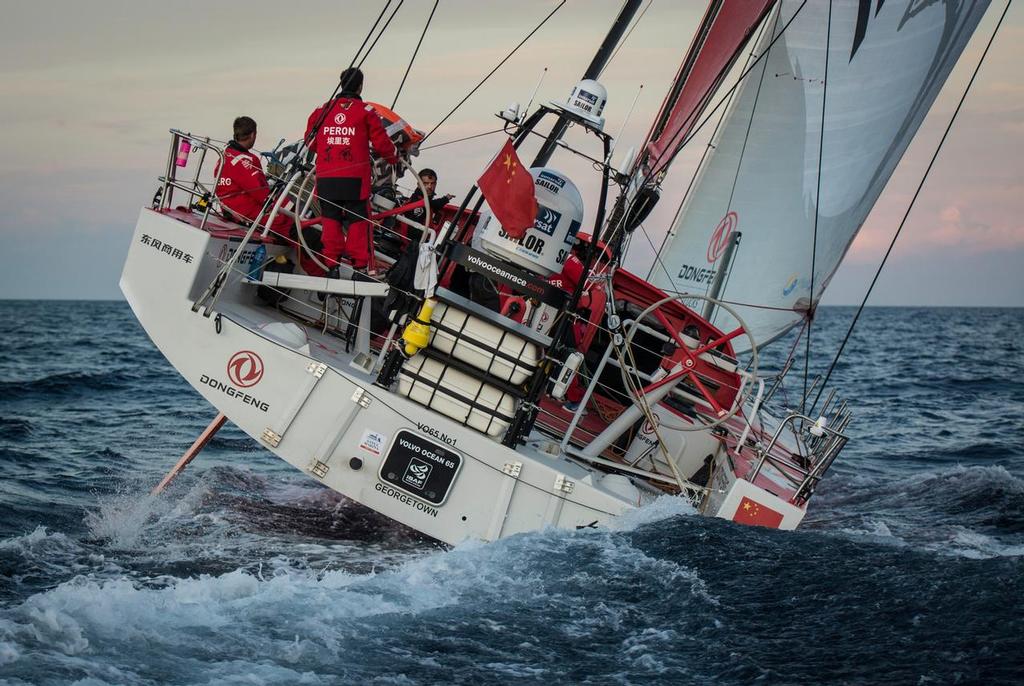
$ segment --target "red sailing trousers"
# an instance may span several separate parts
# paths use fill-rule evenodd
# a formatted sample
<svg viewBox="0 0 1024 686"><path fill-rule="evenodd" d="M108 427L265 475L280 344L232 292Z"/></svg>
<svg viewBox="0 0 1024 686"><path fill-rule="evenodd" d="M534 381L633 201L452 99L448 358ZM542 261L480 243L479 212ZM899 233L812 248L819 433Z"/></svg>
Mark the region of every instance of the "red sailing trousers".
<svg viewBox="0 0 1024 686"><path fill-rule="evenodd" d="M317 181L317 195L321 204L323 251L329 267L335 266L340 258L347 255L356 269L364 269L370 264L372 251L371 225L367 218L369 214L369 204L367 199L353 199L345 192L350 179L338 178L322 178Z"/></svg>

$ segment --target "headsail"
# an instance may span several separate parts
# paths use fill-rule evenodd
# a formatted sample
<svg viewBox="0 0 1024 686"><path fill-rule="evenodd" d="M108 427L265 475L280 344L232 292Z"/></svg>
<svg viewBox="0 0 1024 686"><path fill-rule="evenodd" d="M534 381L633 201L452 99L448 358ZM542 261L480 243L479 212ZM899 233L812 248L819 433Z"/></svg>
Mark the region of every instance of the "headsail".
<svg viewBox="0 0 1024 686"><path fill-rule="evenodd" d="M817 302L910 142L988 6L988 1L931 3L914 0L834 0L830 3L783 0L771 15L755 53L761 55L789 22L788 28L741 85L661 257L665 268L656 267L651 278L666 291L708 293L733 232L742 233L719 297L735 305L759 344L775 339L801 321L811 302ZM719 309L715 323L728 330L735 322ZM811 289L812 239L818 221L812 298Z"/></svg>

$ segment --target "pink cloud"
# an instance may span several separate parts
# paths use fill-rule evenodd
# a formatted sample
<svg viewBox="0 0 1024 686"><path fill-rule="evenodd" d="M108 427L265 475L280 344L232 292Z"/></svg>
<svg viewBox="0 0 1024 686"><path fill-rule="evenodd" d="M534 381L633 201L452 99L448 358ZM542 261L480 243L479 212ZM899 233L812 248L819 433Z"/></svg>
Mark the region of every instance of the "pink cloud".
<svg viewBox="0 0 1024 686"><path fill-rule="evenodd" d="M975 254L1024 247L1024 223L1004 220L998 223L990 223L977 218L974 211L956 204L951 204L944 207L939 213L939 222L917 233L917 242L926 246L937 247L955 247Z"/></svg>
<svg viewBox="0 0 1024 686"><path fill-rule="evenodd" d="M894 257L901 258L924 252L946 252L953 250L975 254L992 253L1002 250L1024 248L1024 224L1011 224L991 225L963 218L961 210L953 205L941 210L939 220L927 227L905 229L898 241L893 253ZM876 262L884 253L892 239L892 228L887 231L879 227L865 227L857 237L850 249L849 258L852 262Z"/></svg>
<svg viewBox="0 0 1024 686"><path fill-rule="evenodd" d="M1024 248L1024 223L1011 215L982 217L978 210L962 202L952 202L941 207L930 219L924 218L913 221L905 228L894 250L894 256L903 257L920 254L924 251L937 252L948 252L952 250L974 254L990 253L1002 250ZM896 223L883 222L883 226L866 226L858 236L851 248L850 257L857 261L873 262L881 256L889 245Z"/></svg>

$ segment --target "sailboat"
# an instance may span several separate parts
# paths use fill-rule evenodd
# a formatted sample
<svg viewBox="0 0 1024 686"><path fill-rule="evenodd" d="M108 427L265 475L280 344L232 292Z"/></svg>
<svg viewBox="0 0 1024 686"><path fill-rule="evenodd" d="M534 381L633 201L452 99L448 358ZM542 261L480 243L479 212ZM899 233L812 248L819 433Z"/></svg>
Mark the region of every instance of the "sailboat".
<svg viewBox="0 0 1024 686"><path fill-rule="evenodd" d="M986 10L988 2L712 0L640 152L616 167L610 162L614 139L603 130L607 94L597 78L641 3L626 2L590 66L567 99L525 111L515 104L498 113L513 153L532 135L545 140L529 167L538 217L524 232L506 230L497 216L500 198L471 189L461 201L418 223L402 215L411 206L396 185L395 172L381 167L370 212L380 238L376 259L386 268L415 251L418 289L397 278L397 267L370 279L343 267L337 280L305 274L299 258L320 259L305 237L319 219L300 140L278 159L277 188L253 222L235 223L217 209L215 161L223 159L225 142L172 129L168 158L156 197L140 214L121 279L121 289L143 328L177 371L225 417L271 451L326 487L440 541L491 540L548 527L594 527L667 495L685 498L703 515L778 529L796 529L822 479L847 443L851 410L831 392L824 400L777 411L772 398L788 369L768 377L758 367L758 350L812 319L824 290ZM622 267L631 236L649 216L679 152L721 107L723 114L707 154L648 276L643 277ZM586 199L557 162L562 155L584 156L600 176L596 198ZM396 221L423 231L422 243L405 245L394 236ZM285 237L267 229L279 215L294 218L295 232ZM583 134L583 145L562 140L569 126ZM563 279L569 261L577 261L582 276ZM727 94L720 93L736 71L742 72Z"/></svg>

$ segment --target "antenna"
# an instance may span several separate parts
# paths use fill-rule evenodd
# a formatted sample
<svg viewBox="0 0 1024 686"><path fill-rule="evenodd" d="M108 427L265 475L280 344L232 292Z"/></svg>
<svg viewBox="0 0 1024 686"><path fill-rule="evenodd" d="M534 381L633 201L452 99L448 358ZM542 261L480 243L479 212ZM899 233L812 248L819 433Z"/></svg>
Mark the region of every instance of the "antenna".
<svg viewBox="0 0 1024 686"><path fill-rule="evenodd" d="M607 162L610 163L612 154L613 154L618 141L622 135L627 124L634 110L640 95L644 86L641 83L617 135L613 139Z"/></svg>
<svg viewBox="0 0 1024 686"><path fill-rule="evenodd" d="M549 67L544 67L544 68L535 88L525 109L523 113L524 118L529 111L543 81L545 77Z"/></svg>

